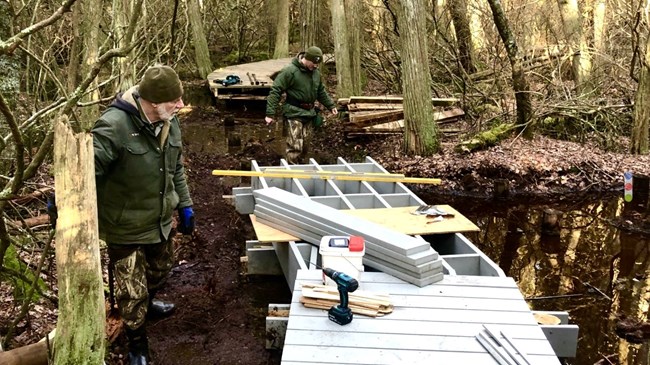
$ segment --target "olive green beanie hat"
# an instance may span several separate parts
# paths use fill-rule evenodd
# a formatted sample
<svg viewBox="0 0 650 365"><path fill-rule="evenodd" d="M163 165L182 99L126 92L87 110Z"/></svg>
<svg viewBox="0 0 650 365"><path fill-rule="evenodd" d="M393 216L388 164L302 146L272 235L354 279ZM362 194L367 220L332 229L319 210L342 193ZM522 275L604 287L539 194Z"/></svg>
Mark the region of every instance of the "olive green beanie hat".
<svg viewBox="0 0 650 365"><path fill-rule="evenodd" d="M183 89L179 78L176 72L171 67L162 65L155 65L146 70L142 79L139 84L138 92L143 99L153 103L158 103L174 101L183 95Z"/></svg>
<svg viewBox="0 0 650 365"><path fill-rule="evenodd" d="M321 49L315 46L312 46L307 49L305 53L304 58L312 62L317 64L321 62L323 54Z"/></svg>

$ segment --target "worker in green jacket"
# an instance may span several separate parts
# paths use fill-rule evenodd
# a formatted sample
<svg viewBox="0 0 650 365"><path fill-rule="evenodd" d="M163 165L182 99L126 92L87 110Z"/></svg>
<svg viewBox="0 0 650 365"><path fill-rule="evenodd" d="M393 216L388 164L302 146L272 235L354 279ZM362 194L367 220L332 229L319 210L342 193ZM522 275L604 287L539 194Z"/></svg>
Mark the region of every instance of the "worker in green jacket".
<svg viewBox="0 0 650 365"><path fill-rule="evenodd" d="M335 115L338 113L334 103L325 90L318 67L323 57L321 49L317 47L309 47L306 51L299 54L292 60L291 64L282 69L274 80L269 96L267 97L266 116L265 120L267 125L273 123L275 114L282 95L286 92L286 100L282 109L284 118L287 124L286 155L287 161L292 164L301 163L304 157L304 153L313 128L322 125L322 117L319 109L315 104L316 100Z"/></svg>
<svg viewBox="0 0 650 365"><path fill-rule="evenodd" d="M178 210L179 218L178 231L184 234L191 234L194 228L194 213L181 159L182 153L181 132L176 114L184 105L182 100L183 88L175 71L168 66L157 65L147 69L140 83L117 96L113 103L105 110L92 129L94 149L100 237L106 241L115 279L115 296L129 341L129 359L131 365L147 364L149 355L145 324L146 317L170 315L174 308L173 304L154 298L155 293L160 289L173 265L172 218L174 210Z"/></svg>

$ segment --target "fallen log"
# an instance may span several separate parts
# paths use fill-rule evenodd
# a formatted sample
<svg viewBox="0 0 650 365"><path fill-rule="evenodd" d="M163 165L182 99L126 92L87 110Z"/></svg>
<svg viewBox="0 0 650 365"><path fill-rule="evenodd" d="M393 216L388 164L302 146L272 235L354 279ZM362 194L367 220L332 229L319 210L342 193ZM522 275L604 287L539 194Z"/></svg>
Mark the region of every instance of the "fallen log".
<svg viewBox="0 0 650 365"><path fill-rule="evenodd" d="M48 358L47 343L43 340L39 342L0 353L0 364L5 365L48 365Z"/></svg>

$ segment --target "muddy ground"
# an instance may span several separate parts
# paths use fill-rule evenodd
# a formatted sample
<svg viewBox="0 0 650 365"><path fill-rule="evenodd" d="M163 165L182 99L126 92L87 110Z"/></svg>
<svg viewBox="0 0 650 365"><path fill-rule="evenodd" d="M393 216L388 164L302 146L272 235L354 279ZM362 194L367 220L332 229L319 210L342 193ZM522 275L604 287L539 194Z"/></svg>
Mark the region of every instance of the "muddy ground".
<svg viewBox="0 0 650 365"><path fill-rule="evenodd" d="M252 158L264 166L277 165L281 156L264 141L256 140L243 141L243 152L228 154L208 152L199 144L186 140L184 147L188 176L196 214L196 230L193 236L176 236L176 264L161 296L176 303L179 309L169 318L149 322L148 328L154 365L194 364L280 364L280 352L265 350L265 318L267 303L289 303L290 293L283 278L248 277L240 260L245 254L245 241L255 238L248 217L239 215L223 196L230 194L235 180L211 176L212 169L245 169ZM538 198L547 200L598 194L604 191L622 191L622 172L631 170L639 174L650 175L650 158L603 151L593 146L560 141L540 136L531 141L514 137L488 150L469 154L459 154L452 150L459 137L444 136L442 152L432 157L404 156L400 136L369 137L351 140L344 138L342 122L331 118L315 133L311 154L321 164L334 164L339 156L351 162L360 161L368 154L390 171L414 177L436 177L444 180L441 186L411 186L412 190L423 196L454 196L467 195L482 199L494 199L494 181L507 181L509 192L498 196L499 200L510 200ZM35 342L55 326L55 305L43 299L19 329L13 347ZM201 127L206 124L222 125L223 107L204 106L193 108L181 117L184 131ZM115 318L110 318L110 364L124 364L126 353L125 338ZM638 213L634 216L622 217L620 227L648 233L650 225L644 214ZM246 113L263 119L263 109L248 108ZM4 301L0 307L7 309L10 302Z"/></svg>

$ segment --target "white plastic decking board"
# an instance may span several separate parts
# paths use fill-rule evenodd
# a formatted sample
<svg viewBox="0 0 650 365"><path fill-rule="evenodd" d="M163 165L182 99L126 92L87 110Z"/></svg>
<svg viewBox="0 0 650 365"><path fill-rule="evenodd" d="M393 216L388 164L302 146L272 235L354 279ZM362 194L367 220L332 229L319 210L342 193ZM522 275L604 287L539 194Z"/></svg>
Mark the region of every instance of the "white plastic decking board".
<svg viewBox="0 0 650 365"><path fill-rule="evenodd" d="M258 204L256 207L256 216L258 220L265 222L266 225L290 232L300 238L316 245L319 245L321 237L327 235L345 235L350 234L345 229L332 227L326 225L306 218L299 219L295 217L283 214L288 212L275 209L268 209L265 204ZM438 254L431 248L429 243L425 241L429 247L422 251L408 256L402 255L373 242L369 236L365 241L366 251L367 255L379 255L390 257L398 261L403 262L406 268L412 268L417 266L431 263L438 259Z"/></svg>
<svg viewBox="0 0 650 365"><path fill-rule="evenodd" d="M475 336L483 329L483 323L508 334L533 363L543 365L560 365L551 346L533 316L513 279L505 277L445 276L442 281L420 288L384 273L362 272L360 276L360 290L389 294L394 305L394 312L383 317L373 318L356 315L350 324L343 326L338 325L328 319L327 311L304 307L299 301L302 290L301 283L320 283L322 278L321 270L300 270L296 278L282 358L282 365L307 364L377 364L381 365L404 364L414 365L445 364L473 364L490 365L498 363L477 340Z"/></svg>
<svg viewBox="0 0 650 365"><path fill-rule="evenodd" d="M348 227L357 234L361 235L367 240L371 237L381 237L377 242L391 242L384 247L403 255L408 255L427 250L430 246L426 243L404 234L386 228L380 225L355 217L347 215L337 210L285 191L277 188L270 188L257 190L253 192L256 200L256 205L263 204L267 207L274 205L286 210L290 210L307 218L330 222L341 227Z"/></svg>

